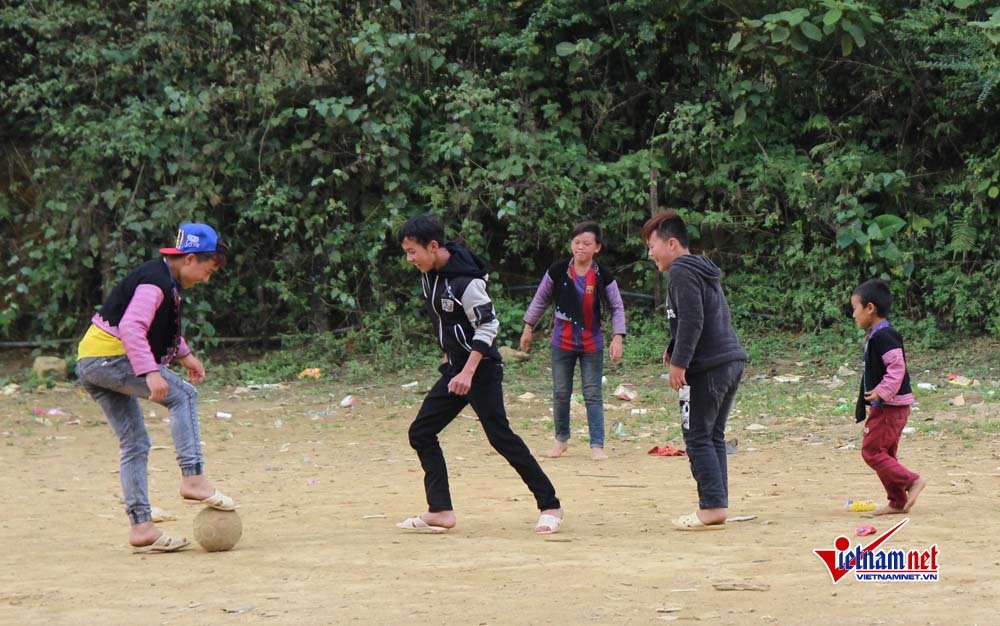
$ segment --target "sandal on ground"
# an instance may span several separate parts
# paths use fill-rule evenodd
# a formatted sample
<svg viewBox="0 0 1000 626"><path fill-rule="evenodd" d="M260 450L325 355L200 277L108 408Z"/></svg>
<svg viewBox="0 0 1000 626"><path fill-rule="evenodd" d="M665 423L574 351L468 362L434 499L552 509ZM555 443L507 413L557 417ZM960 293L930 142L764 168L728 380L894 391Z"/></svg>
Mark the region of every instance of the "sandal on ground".
<svg viewBox="0 0 1000 626"><path fill-rule="evenodd" d="M233 499L216 489L212 495L202 500L184 497L185 502L189 504L199 504L207 506L211 508L223 511L232 511L238 508Z"/></svg>
<svg viewBox="0 0 1000 626"><path fill-rule="evenodd" d="M449 528L441 526L430 525L420 517L416 516L395 524L397 527L406 531L415 533L438 534L449 532Z"/></svg>
<svg viewBox="0 0 1000 626"><path fill-rule="evenodd" d="M146 546L133 546L133 553L138 554L176 552L190 545L190 541L185 538L176 538L164 533L159 536L154 543Z"/></svg>
<svg viewBox="0 0 1000 626"><path fill-rule="evenodd" d="M171 513L168 512L163 509L153 506L155 507L151 507L151 520L153 523L157 523L169 521L176 521L177 517Z"/></svg>
<svg viewBox="0 0 1000 626"><path fill-rule="evenodd" d="M696 512L690 514L681 516L671 521L677 530L691 531L704 530L722 530L725 526L725 522L717 524L712 524L708 525L701 521Z"/></svg>
<svg viewBox="0 0 1000 626"><path fill-rule="evenodd" d="M563 521L564 518L549 514L541 514L536 525L535 530L536 534L552 534L558 532L559 529Z"/></svg>

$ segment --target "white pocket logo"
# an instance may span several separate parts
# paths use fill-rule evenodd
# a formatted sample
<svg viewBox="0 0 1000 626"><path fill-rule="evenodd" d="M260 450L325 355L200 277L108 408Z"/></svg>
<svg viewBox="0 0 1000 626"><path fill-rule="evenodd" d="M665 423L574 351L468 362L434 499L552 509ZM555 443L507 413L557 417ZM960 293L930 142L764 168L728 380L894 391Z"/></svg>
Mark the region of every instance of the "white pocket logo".
<svg viewBox="0 0 1000 626"><path fill-rule="evenodd" d="M685 432L690 430L690 386L686 385L681 387L678 391L682 423L682 428Z"/></svg>
<svg viewBox="0 0 1000 626"><path fill-rule="evenodd" d="M446 298L441 298L441 309L445 312L453 312L454 308L454 301Z"/></svg>

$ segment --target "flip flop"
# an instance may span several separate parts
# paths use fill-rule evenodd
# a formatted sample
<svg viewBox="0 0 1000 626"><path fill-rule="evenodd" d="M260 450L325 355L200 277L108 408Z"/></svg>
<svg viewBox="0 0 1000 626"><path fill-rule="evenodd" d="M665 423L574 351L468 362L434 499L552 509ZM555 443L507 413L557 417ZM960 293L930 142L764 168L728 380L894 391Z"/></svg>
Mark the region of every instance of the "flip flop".
<svg viewBox="0 0 1000 626"><path fill-rule="evenodd" d="M176 552L190 545L190 541L185 538L176 538L164 533L159 536L154 543L146 546L133 546L133 554L139 554Z"/></svg>
<svg viewBox="0 0 1000 626"><path fill-rule="evenodd" d="M185 503L197 505L199 504L207 506L211 508L223 511L232 511L239 507L231 497L227 496L216 489L212 496L201 500L190 498L184 498Z"/></svg>
<svg viewBox="0 0 1000 626"><path fill-rule="evenodd" d="M407 519L396 524L396 527L412 533L439 534L448 532L449 528L441 526L434 526L429 524L418 516Z"/></svg>
<svg viewBox="0 0 1000 626"><path fill-rule="evenodd" d="M857 536L861 537L875 534L877 531L875 527L871 525L859 525L855 531Z"/></svg>
<svg viewBox="0 0 1000 626"><path fill-rule="evenodd" d="M536 534L554 534L558 531L563 521L563 517L559 517L549 514L541 514L536 525L535 530ZM546 528L549 530L539 530L542 528Z"/></svg>
<svg viewBox="0 0 1000 626"><path fill-rule="evenodd" d="M725 523L708 525L704 524L697 515L696 512L682 516L673 520L672 523L677 530L688 531L711 530L720 530L725 527Z"/></svg>

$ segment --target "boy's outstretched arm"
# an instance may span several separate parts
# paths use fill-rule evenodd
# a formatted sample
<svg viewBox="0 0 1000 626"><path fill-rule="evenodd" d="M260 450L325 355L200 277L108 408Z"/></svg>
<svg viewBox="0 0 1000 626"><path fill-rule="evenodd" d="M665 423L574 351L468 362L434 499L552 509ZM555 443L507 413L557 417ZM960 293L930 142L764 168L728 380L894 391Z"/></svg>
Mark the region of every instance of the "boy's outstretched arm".
<svg viewBox="0 0 1000 626"><path fill-rule="evenodd" d="M463 396L471 387L472 379L485 352L491 349L495 342L499 329L499 320L496 318L492 302L486 291L486 282L480 278L470 281L462 297L462 306L475 331L471 344L471 351L468 359L462 371L453 378L449 385L449 391Z"/></svg>
<svg viewBox="0 0 1000 626"><path fill-rule="evenodd" d="M609 349L610 360L613 362L620 360L623 354L623 344L626 331L626 321L624 305L617 282L613 280L606 288L606 296L611 309L611 322L613 337Z"/></svg>
<svg viewBox="0 0 1000 626"><path fill-rule="evenodd" d="M686 370L690 364L704 327L705 317L704 304L701 291L698 285L698 279L689 271L671 271L670 276L670 284L668 288L671 294L671 300L676 303L677 309L675 313L677 318L676 333L672 340L673 348L670 352L670 364Z"/></svg>
<svg viewBox="0 0 1000 626"><path fill-rule="evenodd" d="M519 344L521 350L526 352L530 349L530 345L532 341L533 328L540 320L545 311L552 302L554 289L554 284L547 271L543 276L530 304L524 315L524 320L525 324ZM475 320L470 319L475 325Z"/></svg>
<svg viewBox="0 0 1000 626"><path fill-rule="evenodd" d="M886 369L884 377L869 394L865 396L867 400L889 402L897 395L901 387L906 371L906 366L904 354L902 348L896 348L885 352L882 356L882 360ZM874 396L869 399L869 395Z"/></svg>

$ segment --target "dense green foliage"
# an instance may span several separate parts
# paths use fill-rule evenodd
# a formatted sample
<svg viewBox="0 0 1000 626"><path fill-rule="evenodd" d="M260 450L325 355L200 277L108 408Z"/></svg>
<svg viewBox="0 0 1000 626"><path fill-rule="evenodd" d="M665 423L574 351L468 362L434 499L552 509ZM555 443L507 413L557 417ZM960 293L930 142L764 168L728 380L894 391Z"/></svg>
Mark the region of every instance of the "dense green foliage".
<svg viewBox="0 0 1000 626"><path fill-rule="evenodd" d="M699 234L694 246L723 266L734 310L784 328L822 328L837 320L851 287L872 274L891 279L903 315L932 340L943 329L1000 334L1000 119L1000 10L972 0L905 2L711 2L706 0L359 2L245 0L63 1L11 0L0 8L0 207L5 256L0 259L0 334L9 338L70 337L81 332L107 286L170 239L177 223L195 218L219 226L236 249L234 263L196 298L188 335L274 335L354 326L350 344L356 351L394 344L414 329L415 272L404 264L392 233L409 214L430 209L443 217L455 234L488 257L501 284L534 282L547 262L564 251L569 226L583 216L599 218L608 229L605 257L629 291L651 291L654 277L636 233L650 212L651 178L660 204L681 209ZM514 333L525 302L500 298L500 315Z"/></svg>

